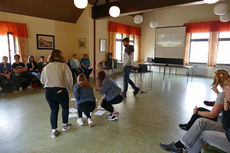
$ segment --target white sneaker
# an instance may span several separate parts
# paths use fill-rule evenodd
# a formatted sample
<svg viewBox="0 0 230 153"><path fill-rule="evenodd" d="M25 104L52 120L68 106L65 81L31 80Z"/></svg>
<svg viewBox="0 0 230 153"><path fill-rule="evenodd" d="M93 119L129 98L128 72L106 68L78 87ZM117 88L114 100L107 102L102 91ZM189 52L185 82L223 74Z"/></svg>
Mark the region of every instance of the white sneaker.
<svg viewBox="0 0 230 153"><path fill-rule="evenodd" d="M93 127L94 125L92 120L90 119L92 118L88 118L88 125L89 127Z"/></svg>
<svg viewBox="0 0 230 153"><path fill-rule="evenodd" d="M20 86L19 91L23 91L23 88L21 87Z"/></svg>
<svg viewBox="0 0 230 153"><path fill-rule="evenodd" d="M81 126L85 125L84 124L83 120L81 119L83 118L78 118L77 123Z"/></svg>

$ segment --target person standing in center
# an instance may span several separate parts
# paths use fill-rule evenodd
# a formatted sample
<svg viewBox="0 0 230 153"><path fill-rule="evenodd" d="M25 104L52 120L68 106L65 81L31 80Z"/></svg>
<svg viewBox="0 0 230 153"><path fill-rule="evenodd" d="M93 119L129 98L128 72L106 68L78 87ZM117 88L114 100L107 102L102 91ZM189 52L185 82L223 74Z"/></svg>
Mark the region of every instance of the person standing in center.
<svg viewBox="0 0 230 153"><path fill-rule="evenodd" d="M122 41L125 48L125 51L123 57L123 93L122 93L124 98L125 96L126 98L126 93L128 89L128 84L130 84L134 90L133 94L134 94L135 97L138 93L140 89L137 87L136 86L130 78L130 74L132 70L133 66L134 58L134 46L130 45L129 44L129 38L125 37Z"/></svg>
<svg viewBox="0 0 230 153"><path fill-rule="evenodd" d="M68 123L69 107L69 97L68 90L72 89L73 83L72 74L62 55L62 51L56 49L51 52L51 53L48 59L49 60L49 64L44 67L41 76L41 83L45 85L45 96L51 110L50 119L52 131L51 137L54 138L59 135L59 131L57 131L58 114L59 110L59 104L60 104L62 108L62 112L63 126L62 131L66 131L72 128L72 124Z"/></svg>

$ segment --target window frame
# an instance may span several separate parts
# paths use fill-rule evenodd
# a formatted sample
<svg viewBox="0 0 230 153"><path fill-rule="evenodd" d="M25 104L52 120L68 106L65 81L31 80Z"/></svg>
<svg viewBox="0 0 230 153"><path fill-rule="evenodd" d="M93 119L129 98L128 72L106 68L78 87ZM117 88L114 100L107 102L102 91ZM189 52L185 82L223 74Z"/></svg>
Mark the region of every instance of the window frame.
<svg viewBox="0 0 230 153"><path fill-rule="evenodd" d="M192 39L191 40L192 36L193 33L190 34L190 38L189 51L189 63L194 65L198 64L196 65L206 65L207 63L194 62L190 62L191 52L191 43L194 42L201 42L199 41L203 42L201 41L207 41L208 43L209 39L209 38L203 39L205 38L197 39ZM208 36L210 37L210 35Z"/></svg>
<svg viewBox="0 0 230 153"><path fill-rule="evenodd" d="M121 60L117 60L120 62L123 62L123 54L124 46L122 42L122 41L124 38L124 34L122 33L115 33L117 34L121 34L121 39L118 39L116 36L116 43L119 42L121 43ZM135 35L131 35L133 36L133 40L129 40L131 41L128 43L133 43L133 47L135 44Z"/></svg>
<svg viewBox="0 0 230 153"><path fill-rule="evenodd" d="M222 41L230 41L230 37L228 38L218 38L218 48L219 46L219 42ZM226 64L216 63L216 65L225 66L230 66L230 62L229 64ZM220 35L221 30L219 33ZM216 51L219 52L219 51L220 50Z"/></svg>
<svg viewBox="0 0 230 153"><path fill-rule="evenodd" d="M8 48L8 55L9 63L12 64L11 58L12 60L11 55L12 50L14 53L14 55L16 55L17 45L16 44L16 40L14 36L13 38L13 34L9 32L7 34ZM10 35L12 35L13 39L13 43L14 49L13 51L10 47Z"/></svg>

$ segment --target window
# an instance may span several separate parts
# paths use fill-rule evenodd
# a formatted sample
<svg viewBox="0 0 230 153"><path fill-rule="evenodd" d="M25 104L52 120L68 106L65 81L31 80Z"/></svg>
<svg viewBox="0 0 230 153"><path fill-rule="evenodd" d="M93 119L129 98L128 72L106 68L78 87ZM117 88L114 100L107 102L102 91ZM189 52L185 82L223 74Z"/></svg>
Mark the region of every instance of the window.
<svg viewBox="0 0 230 153"><path fill-rule="evenodd" d="M116 34L116 59L120 60L118 61L123 61L123 57L124 49L125 49L123 45L122 40L126 37L125 34L117 33ZM130 45L133 45L134 47L134 39L135 39L134 35L130 35L129 37L130 41Z"/></svg>
<svg viewBox="0 0 230 153"><path fill-rule="evenodd" d="M7 56L9 58L9 62L12 63L14 60L14 55L17 54L18 54L18 45L17 38L13 37L14 36L10 33L6 34L8 35L0 35L0 47L1 45L0 52L0 58L4 57L2 56Z"/></svg>
<svg viewBox="0 0 230 153"><path fill-rule="evenodd" d="M230 46L230 32L220 32L219 35L218 51L217 56L217 64L230 64L230 50L229 52Z"/></svg>
<svg viewBox="0 0 230 153"><path fill-rule="evenodd" d="M192 63L207 63L208 57L208 45L209 33L193 33L191 34L190 49L190 57L189 61Z"/></svg>

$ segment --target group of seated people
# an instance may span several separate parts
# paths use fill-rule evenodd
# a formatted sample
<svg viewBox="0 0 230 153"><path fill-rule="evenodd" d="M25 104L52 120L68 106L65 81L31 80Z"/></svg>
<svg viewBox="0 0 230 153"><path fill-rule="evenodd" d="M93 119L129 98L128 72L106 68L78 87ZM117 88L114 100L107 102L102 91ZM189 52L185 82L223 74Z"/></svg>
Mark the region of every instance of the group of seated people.
<svg viewBox="0 0 230 153"><path fill-rule="evenodd" d="M32 88L41 85L40 80L40 75L43 68L46 64L44 56L42 56L40 57L40 61L37 63L34 58L33 56L29 56L26 65L24 63L20 62L20 55L15 54L14 57L15 62L11 65L8 61L8 57L7 56L3 56L2 59L2 63L0 63L0 93L4 94L6 92L7 86L12 87L14 92L21 91L26 88Z"/></svg>
<svg viewBox="0 0 230 153"><path fill-rule="evenodd" d="M68 65L70 66L71 72L72 70L74 80L76 79L79 74L84 73L87 79L89 79L89 77L93 69L91 67L90 60L88 56L88 54L84 54L82 60L81 58L80 63L77 58L77 54L73 54L73 58L72 59L68 61Z"/></svg>
<svg viewBox="0 0 230 153"><path fill-rule="evenodd" d="M2 59L2 63L0 63L0 93L5 94L8 85L13 88L13 92L21 91L26 88L31 88L36 87L41 85L40 82L41 73L44 67L48 64L46 61L44 56L40 56L40 59L38 63L35 60L33 56L29 56L26 64L20 62L20 56L15 54L14 58L15 62L11 65L8 61L8 57L3 55ZM73 79L76 80L77 76L83 72L88 80L91 73L92 69L90 64L90 60L87 54L84 54L82 59L79 62L76 54L73 54L73 58L67 62L71 70L73 75Z"/></svg>

